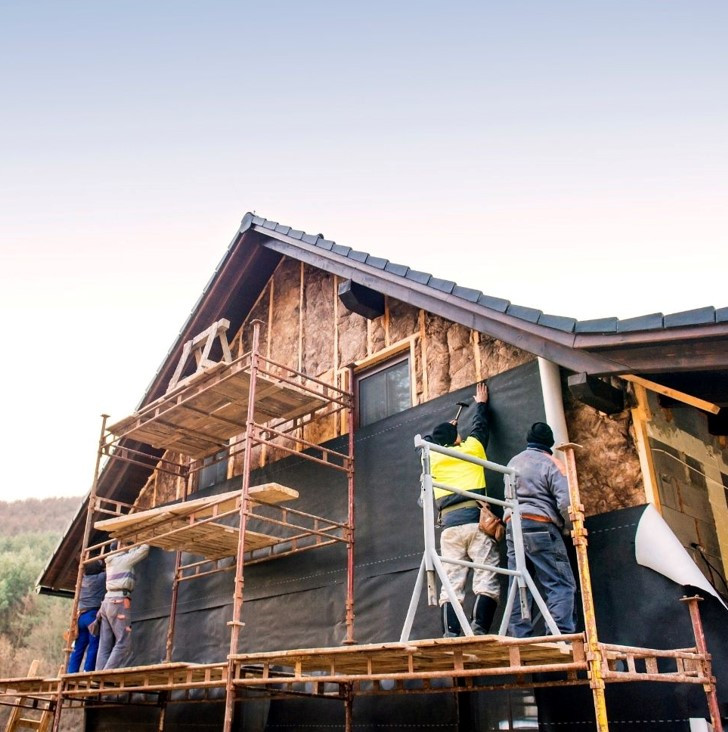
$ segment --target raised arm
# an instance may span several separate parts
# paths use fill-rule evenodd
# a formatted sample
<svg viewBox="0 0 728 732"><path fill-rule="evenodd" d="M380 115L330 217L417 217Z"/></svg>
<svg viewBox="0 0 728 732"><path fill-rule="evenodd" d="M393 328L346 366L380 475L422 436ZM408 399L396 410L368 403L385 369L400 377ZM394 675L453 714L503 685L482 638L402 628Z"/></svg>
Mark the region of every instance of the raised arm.
<svg viewBox="0 0 728 732"><path fill-rule="evenodd" d="M483 382L476 385L476 392L474 398L476 405L476 412L473 419L472 429L469 436L473 437L479 441L485 450L488 444L490 431L488 418L489 414L488 401L489 397L488 388Z"/></svg>

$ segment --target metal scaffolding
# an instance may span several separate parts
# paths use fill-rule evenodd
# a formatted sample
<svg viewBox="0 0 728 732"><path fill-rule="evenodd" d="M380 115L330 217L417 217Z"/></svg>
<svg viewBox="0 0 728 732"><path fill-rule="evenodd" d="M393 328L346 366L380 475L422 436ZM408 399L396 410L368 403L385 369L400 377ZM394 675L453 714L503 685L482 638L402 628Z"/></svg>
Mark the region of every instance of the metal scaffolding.
<svg viewBox="0 0 728 732"><path fill-rule="evenodd" d="M89 497L66 655L70 653L84 564L109 555L113 538L135 545L147 543L176 552L164 664L43 677L0 679L0 703L29 705L52 712L54 732L59 730L63 707L146 704L159 709L158 728L162 732L169 702L225 701L224 732L233 730L235 702L244 694L253 698L329 698L344 704L346 732L354 729L353 704L358 696L481 691L500 689L588 685L592 690L597 730L609 730L604 695L605 683L643 681L696 684L704 688L714 730L722 731L714 679L697 606L699 598L687 598L696 646L664 651L599 642L587 555L587 537L574 460L574 445L559 446L566 456L573 528L585 622L584 633L560 635L543 602L538 603L552 635L536 638L512 638L504 635L515 596L528 612L527 592L540 597L527 569L521 541L516 570L489 567L513 577L500 635L474 636L459 603L455 603L465 637L409 640L418 598L426 582L432 600L437 573L452 597L435 545L430 450L449 451L420 439L425 552L399 643L357 645L354 638L354 429L353 370L343 390L272 361L260 352L260 324L255 322L250 352L234 358L225 340L222 344L223 362L210 362L211 339L225 339L225 323L216 323L187 345L167 394L110 428L104 415L93 482ZM244 607L244 568L248 564L334 544L347 545L346 634L343 646L249 653L239 653ZM235 572L230 640L227 656L216 663L196 664L173 659L179 584L223 570ZM280 484L251 485L253 449L265 445L346 475L347 513L345 520L315 516L285 505L297 492ZM171 474L185 482L181 502L144 510L97 495L104 459L125 461ZM243 453L242 489L200 500L192 494L193 478L205 458L225 448L227 458ZM318 416L336 416L348 436L346 450L338 452L306 440L303 426ZM511 481L513 470L455 453L459 457L505 474L505 500L486 499L512 510L514 536L520 536L520 512ZM177 463L165 457L156 459L130 445L136 441L191 456L192 462ZM93 526L111 533L108 541L90 544ZM196 357L198 372L185 377L185 358ZM265 522L277 529L269 534L256 530ZM182 549L202 558L183 562Z"/></svg>
<svg viewBox="0 0 728 732"><path fill-rule="evenodd" d="M176 551L162 690L174 687L173 654L179 583L223 571L234 571L233 607L228 658L224 666L214 665L216 680L225 688L225 732L232 728L236 689L234 659L239 650L244 600L244 566L343 542L347 547L347 575L345 608L346 644L354 644L354 417L351 367L345 390L275 362L260 353L260 321L254 321L251 352L233 359L226 338L227 321L218 322L187 344L167 394L111 427L104 414L92 488L90 492L65 657L66 665L70 654L84 565L144 543ZM280 504L298 496L297 491L278 484L251 485L252 453L258 446L268 446L346 475L347 515L343 521L315 515ZM144 465L184 480L182 502L148 510L97 496L103 458ZM190 498L193 478L206 456L223 450L226 460L243 453L242 489L204 499ZM333 450L306 440L304 427L320 417L340 417L347 439L345 451ZM86 677L98 685L99 671L86 674L60 674L52 694L54 713L53 731L58 732L64 702L86 697L78 692L79 678ZM127 439L178 452L193 459L179 464L164 457L151 465L149 455L120 441ZM208 360L213 339L222 341L223 362ZM189 355L196 355L197 372L185 378L180 378ZM109 532L110 539L90 545L92 527ZM155 688L154 666L138 671L146 680L146 689ZM166 693L160 700L159 730L165 729ZM113 680L125 679L133 670L120 668L110 675ZM252 530L251 523L276 527L270 534ZM183 562L183 550L203 559ZM220 561L234 556L234 564ZM40 697L48 696L42 683ZM113 546L120 538L124 549Z"/></svg>

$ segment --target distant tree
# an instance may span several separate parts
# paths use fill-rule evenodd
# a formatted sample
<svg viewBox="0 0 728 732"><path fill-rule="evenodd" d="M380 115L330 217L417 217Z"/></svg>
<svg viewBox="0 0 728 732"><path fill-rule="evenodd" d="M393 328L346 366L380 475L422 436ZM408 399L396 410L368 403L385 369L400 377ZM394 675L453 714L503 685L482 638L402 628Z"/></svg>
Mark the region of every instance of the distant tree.
<svg viewBox="0 0 728 732"><path fill-rule="evenodd" d="M19 534L53 532L60 538L81 506L82 497L55 497L44 499L28 499L10 502L6 501L0 501L0 525L3 537L11 537Z"/></svg>

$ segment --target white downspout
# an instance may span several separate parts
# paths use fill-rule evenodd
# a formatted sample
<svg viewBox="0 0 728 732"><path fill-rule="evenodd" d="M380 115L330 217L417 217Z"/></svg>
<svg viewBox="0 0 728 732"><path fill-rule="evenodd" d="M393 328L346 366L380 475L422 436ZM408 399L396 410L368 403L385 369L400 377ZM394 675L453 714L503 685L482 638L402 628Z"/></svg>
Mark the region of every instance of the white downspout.
<svg viewBox="0 0 728 732"><path fill-rule="evenodd" d="M555 363L538 356L538 363L541 382L546 421L552 429L555 440L555 446L569 441L564 409L559 366ZM558 455L563 461L563 456L559 451Z"/></svg>

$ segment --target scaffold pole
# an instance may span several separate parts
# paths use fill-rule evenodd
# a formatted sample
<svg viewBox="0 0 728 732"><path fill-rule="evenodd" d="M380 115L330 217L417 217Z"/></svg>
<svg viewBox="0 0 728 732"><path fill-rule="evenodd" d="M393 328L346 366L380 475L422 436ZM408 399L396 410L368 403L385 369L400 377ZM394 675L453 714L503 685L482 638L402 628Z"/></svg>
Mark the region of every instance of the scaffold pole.
<svg viewBox="0 0 728 732"><path fill-rule="evenodd" d="M583 504L581 504L574 452L579 445L572 443L557 445L556 450L562 451L565 459L570 498L569 514L572 524L571 535L576 552L585 629L588 672L595 710L596 728L599 732L608 732L609 728L606 707L605 684L602 672L602 655L598 638L595 608L593 597L587 550L588 540L584 521L585 517Z"/></svg>

